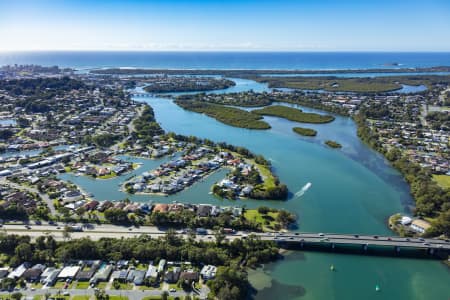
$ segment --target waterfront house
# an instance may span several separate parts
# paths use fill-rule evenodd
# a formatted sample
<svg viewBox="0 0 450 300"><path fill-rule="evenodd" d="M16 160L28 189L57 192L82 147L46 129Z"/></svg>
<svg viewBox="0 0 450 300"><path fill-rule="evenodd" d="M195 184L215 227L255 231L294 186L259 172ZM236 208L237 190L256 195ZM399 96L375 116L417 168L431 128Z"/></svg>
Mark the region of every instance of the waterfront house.
<svg viewBox="0 0 450 300"><path fill-rule="evenodd" d="M417 219L413 221L412 221L411 225L411 229L419 233L423 234L427 229L431 227L431 225L427 222L423 220Z"/></svg>

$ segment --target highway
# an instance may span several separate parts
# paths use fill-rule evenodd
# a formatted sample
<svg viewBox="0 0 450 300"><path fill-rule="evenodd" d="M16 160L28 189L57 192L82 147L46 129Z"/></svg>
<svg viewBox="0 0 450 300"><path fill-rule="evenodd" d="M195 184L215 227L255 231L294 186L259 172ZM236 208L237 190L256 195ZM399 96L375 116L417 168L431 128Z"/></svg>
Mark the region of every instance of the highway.
<svg viewBox="0 0 450 300"><path fill-rule="evenodd" d="M450 241L437 239L407 238L395 236L382 236L368 235L348 234L316 233L289 232L283 233L259 233L255 232L249 233L240 231L233 234L226 235L227 240L232 240L238 238L245 238L252 234L259 237L263 240L270 240L281 243L326 243L337 245L355 245L368 246L372 245L381 246L388 246L406 248L429 249L439 249L450 250ZM89 228L84 227L83 231L79 232L70 232L70 238L76 239L88 236L93 240L97 240L103 237L118 238L136 237L145 234L155 238L166 234L166 231L153 226L127 227L108 224L102 225L93 225ZM50 234L58 240L63 240L64 225L28 225L16 225L3 225L0 230L9 234L29 235L33 238L43 235ZM206 235L196 235L197 240L214 240L214 233L209 230ZM186 231L176 231L180 236L187 237ZM75 224L79 227L83 224Z"/></svg>

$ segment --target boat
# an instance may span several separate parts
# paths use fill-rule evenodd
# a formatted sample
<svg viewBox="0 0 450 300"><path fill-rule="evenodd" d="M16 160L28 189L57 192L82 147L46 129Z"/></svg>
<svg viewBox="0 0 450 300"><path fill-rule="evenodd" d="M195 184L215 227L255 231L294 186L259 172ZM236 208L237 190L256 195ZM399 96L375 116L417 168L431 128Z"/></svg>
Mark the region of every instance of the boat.
<svg viewBox="0 0 450 300"><path fill-rule="evenodd" d="M331 265L330 268L331 271L335 271L335 269L334 265Z"/></svg>
<svg viewBox="0 0 450 300"><path fill-rule="evenodd" d="M380 291L380 288L378 284L375 286L375 291L378 291L376 292Z"/></svg>

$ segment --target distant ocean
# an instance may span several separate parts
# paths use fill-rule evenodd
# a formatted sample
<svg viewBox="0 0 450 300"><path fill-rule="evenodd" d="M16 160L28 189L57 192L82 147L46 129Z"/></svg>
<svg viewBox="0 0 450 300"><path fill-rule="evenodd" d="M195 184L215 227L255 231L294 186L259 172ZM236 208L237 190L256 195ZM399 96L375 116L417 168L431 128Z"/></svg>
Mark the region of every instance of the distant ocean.
<svg viewBox="0 0 450 300"><path fill-rule="evenodd" d="M36 64L48 66L55 65L63 67L72 67L80 69L116 67L156 68L167 69L281 69L286 70L299 69L316 70L339 69L365 69L388 68L401 68L443 66L450 66L450 53L436 52L432 53L370 52L231 52L4 52L0 53L0 65L15 64Z"/></svg>

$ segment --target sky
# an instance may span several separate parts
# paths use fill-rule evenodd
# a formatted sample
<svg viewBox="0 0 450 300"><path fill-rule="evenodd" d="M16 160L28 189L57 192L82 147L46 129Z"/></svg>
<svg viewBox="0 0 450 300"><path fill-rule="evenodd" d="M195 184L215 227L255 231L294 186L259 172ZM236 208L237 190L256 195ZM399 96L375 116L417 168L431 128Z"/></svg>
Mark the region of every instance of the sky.
<svg viewBox="0 0 450 300"><path fill-rule="evenodd" d="M149 51L319 51L450 51L450 0L445 0L227 0L163 0L159 1L117 0L104 1L84 0L0 0L0 51L68 50Z"/></svg>

